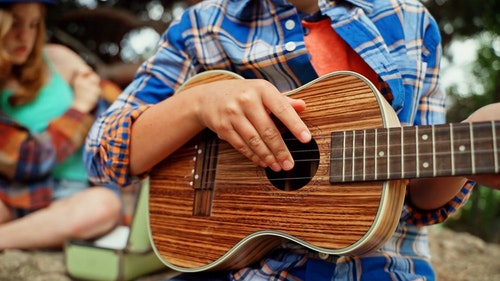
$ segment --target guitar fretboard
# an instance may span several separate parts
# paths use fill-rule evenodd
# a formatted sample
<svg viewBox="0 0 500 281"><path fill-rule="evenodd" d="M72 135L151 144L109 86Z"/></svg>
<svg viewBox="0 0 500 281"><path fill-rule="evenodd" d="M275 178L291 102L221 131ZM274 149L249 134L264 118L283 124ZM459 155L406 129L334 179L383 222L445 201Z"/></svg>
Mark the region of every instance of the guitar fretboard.
<svg viewBox="0 0 500 281"><path fill-rule="evenodd" d="M495 120L490 122L466 123L455 123L438 125L386 128L333 132L331 138L330 183L420 178L448 176L462 176L500 172L499 155L500 139L497 135L500 131L500 122Z"/></svg>

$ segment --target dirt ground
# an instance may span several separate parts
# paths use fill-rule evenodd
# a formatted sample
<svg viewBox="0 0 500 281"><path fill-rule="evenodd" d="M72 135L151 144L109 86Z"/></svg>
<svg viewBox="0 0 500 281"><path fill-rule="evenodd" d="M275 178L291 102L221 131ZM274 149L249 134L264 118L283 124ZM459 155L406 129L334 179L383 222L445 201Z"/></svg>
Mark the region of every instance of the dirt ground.
<svg viewBox="0 0 500 281"><path fill-rule="evenodd" d="M431 229L430 237L433 260L439 281L500 281L500 244L488 244L476 237L466 233L457 233L447 229L436 227ZM74 281L65 272L63 257L62 253L57 251L28 251L8 250L0 253L0 281ZM155 281L162 280L169 274L162 272L142 277L136 281Z"/></svg>

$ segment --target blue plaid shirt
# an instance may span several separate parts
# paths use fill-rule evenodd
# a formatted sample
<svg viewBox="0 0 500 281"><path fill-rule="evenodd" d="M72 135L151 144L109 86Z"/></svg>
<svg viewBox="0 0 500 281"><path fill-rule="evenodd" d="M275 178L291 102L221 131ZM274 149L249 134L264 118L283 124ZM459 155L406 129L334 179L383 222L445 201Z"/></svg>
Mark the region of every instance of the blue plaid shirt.
<svg viewBox="0 0 500 281"><path fill-rule="evenodd" d="M300 16L292 5L283 0L208 0L188 9L163 35L157 53L145 62L138 71L134 80L107 112L97 120L87 139L86 162L92 180L102 184L113 183L125 186L135 179L128 173L131 123L151 105L170 97L180 85L195 74L208 70L223 69L237 73L246 78L262 78L270 81L282 92L293 89L317 77L305 45ZM379 76L386 86L381 92L389 98L403 125L437 124L445 122L445 95L439 84L440 36L437 24L420 2L413 0L342 0L337 1L319 0L320 10L330 18L334 29L367 63ZM414 209L408 204L404 207L399 225L395 233L381 249L362 257L321 258L315 253L294 247L274 252L255 267L243 269L229 276L237 280L434 280L434 274L430 265L426 229L420 226L441 222L458 209L466 200L473 185L469 182L454 199L440 209L427 212Z"/></svg>

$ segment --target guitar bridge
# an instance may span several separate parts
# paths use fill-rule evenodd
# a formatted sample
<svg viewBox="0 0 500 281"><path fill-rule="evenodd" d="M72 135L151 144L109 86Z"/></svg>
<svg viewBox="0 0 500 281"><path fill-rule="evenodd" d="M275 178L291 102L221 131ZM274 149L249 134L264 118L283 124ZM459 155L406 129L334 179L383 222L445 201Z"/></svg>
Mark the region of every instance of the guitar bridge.
<svg viewBox="0 0 500 281"><path fill-rule="evenodd" d="M203 216L207 217L211 215L212 205L214 190L216 169L219 139L213 132L207 129L199 135L199 141L197 147L197 155L195 159L193 187L194 191L193 208L193 216Z"/></svg>

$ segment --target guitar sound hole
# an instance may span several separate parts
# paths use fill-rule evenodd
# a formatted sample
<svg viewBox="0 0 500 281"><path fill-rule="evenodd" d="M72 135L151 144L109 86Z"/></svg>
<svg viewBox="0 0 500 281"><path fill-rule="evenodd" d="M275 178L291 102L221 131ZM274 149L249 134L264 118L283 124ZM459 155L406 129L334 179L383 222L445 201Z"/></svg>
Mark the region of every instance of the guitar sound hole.
<svg viewBox="0 0 500 281"><path fill-rule="evenodd" d="M308 184L316 173L319 165L319 150L316 142L313 138L309 143L303 144L289 132L281 134L295 162L294 168L288 171L275 172L269 168L266 168L266 175L270 182L277 188L284 191L293 191L301 188Z"/></svg>

